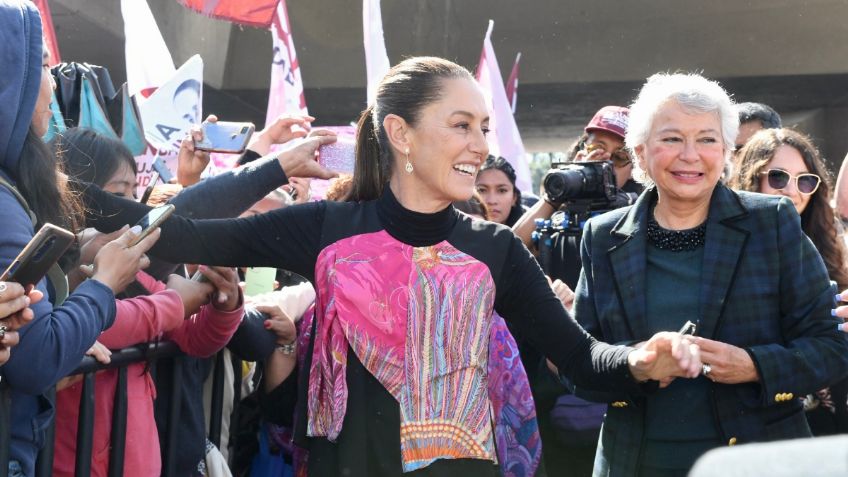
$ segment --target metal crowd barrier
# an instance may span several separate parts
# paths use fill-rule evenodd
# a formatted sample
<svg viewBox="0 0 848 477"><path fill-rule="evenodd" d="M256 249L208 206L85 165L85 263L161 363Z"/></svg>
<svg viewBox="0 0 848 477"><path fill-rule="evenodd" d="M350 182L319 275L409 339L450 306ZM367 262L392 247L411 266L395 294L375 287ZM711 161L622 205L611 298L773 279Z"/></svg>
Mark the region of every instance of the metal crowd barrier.
<svg viewBox="0 0 848 477"><path fill-rule="evenodd" d="M162 476L169 477L175 475L174 467L178 444L174 438L180 418L181 387L179 382L184 355L175 343L161 342L134 346L113 352L110 364L101 364L91 357L85 357L79 366L71 375L83 374L77 437L75 471L76 477L88 477L91 473L91 464L93 440L95 395L94 391L96 371L118 368L118 379L114 399L108 475L112 477L123 476L127 423L127 366L136 362L151 361L166 358L173 358L174 368L167 429L159 429L160 435L165 435L162 469ZM213 387L209 429L209 439L218 447L221 441L224 387L224 365L233 365L238 384L235 388L235 402L240 401L241 362L224 363L223 353L217 353L213 374ZM10 446L11 421L10 408L10 391L5 381L0 381L0 477L7 477ZM38 456L36 464L36 477L48 477L52 475L55 429L55 420L46 433L45 444ZM51 398L55 403L55 387L51 392Z"/></svg>

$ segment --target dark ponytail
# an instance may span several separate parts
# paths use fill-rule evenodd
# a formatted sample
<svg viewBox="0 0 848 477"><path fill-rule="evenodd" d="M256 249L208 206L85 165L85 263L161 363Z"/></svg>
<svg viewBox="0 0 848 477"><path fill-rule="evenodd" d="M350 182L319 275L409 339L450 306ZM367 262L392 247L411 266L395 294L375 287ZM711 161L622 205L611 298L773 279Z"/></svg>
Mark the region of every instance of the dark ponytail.
<svg viewBox="0 0 848 477"><path fill-rule="evenodd" d="M391 169L390 161L381 156L379 142L373 120L373 106L369 106L361 115L357 127L355 162L352 187L345 200L352 201L370 200L379 196L385 183L390 175Z"/></svg>
<svg viewBox="0 0 848 477"><path fill-rule="evenodd" d="M450 61L434 57L415 57L407 59L391 68L379 85L375 100L361 115L358 125L355 168L352 189L346 200L355 201L372 200L378 198L392 174L394 158L383 121L390 113L402 118L411 126L415 126L422 109L440 99L442 94L442 81L448 79L467 79L473 81L473 77L468 70Z"/></svg>

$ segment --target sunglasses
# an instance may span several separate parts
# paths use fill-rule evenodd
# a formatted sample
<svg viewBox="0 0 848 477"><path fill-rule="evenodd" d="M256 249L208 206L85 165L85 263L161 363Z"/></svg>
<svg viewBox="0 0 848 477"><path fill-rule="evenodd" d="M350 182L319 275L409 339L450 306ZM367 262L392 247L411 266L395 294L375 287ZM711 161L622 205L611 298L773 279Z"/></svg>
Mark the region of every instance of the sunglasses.
<svg viewBox="0 0 848 477"><path fill-rule="evenodd" d="M802 195L811 195L817 190L821 183L821 179L818 175L810 173L804 173L794 176L786 171L779 169L770 169L760 174L766 175L769 186L773 189L781 190L787 187L791 178L796 181L796 188Z"/></svg>

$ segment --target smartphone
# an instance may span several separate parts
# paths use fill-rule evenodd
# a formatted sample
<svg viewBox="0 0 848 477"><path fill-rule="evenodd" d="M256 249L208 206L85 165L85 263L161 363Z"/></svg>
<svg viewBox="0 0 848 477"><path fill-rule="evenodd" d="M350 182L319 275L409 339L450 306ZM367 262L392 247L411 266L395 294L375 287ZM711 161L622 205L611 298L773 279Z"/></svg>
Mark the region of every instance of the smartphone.
<svg viewBox="0 0 848 477"><path fill-rule="evenodd" d="M44 224L0 277L0 281L10 281L18 283L28 289L38 283L65 252L75 239L75 235L66 230L48 223Z"/></svg>
<svg viewBox="0 0 848 477"><path fill-rule="evenodd" d="M158 172L154 171L146 188L139 201L141 203L146 204L149 200L155 186L159 179L160 175Z"/></svg>
<svg viewBox="0 0 848 477"><path fill-rule="evenodd" d="M212 152L239 154L244 152L255 128L253 124L249 123L225 122L205 122L200 126L203 133L203 140L194 142L195 149Z"/></svg>
<svg viewBox="0 0 848 477"><path fill-rule="evenodd" d="M163 183L170 183L173 179L173 175L161 157L157 157L152 165L152 169L159 174L160 178Z"/></svg>
<svg viewBox="0 0 848 477"><path fill-rule="evenodd" d="M354 170L355 158L355 138L343 135L339 135L336 142L320 146L318 150L318 163L327 169L335 172L352 174Z"/></svg>
<svg viewBox="0 0 848 477"><path fill-rule="evenodd" d="M154 230L158 227L174 212L175 208L171 203L151 209L141 220L138 221L136 225L140 226L142 230L136 239L132 242L130 246L134 246L149 235Z"/></svg>

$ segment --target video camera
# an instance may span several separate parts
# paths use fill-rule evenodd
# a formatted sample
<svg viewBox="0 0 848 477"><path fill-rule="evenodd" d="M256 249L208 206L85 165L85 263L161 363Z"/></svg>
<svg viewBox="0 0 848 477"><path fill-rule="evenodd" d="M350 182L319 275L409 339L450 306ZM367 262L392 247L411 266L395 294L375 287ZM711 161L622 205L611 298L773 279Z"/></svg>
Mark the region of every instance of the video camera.
<svg viewBox="0 0 848 477"><path fill-rule="evenodd" d="M547 220L537 218L536 229L531 236L539 252L539 262L544 272L553 278L559 278L573 287L571 282L575 282L580 267L579 258L579 244L586 221L593 216L632 204L639 195L622 191L617 188L613 162L609 161L594 161L590 162L552 162L552 166L543 179L542 185L545 194L550 201L563 205ZM570 250L562 250L565 246Z"/></svg>
<svg viewBox="0 0 848 477"><path fill-rule="evenodd" d="M543 179L543 188L547 196L552 202L564 204L569 203L582 203L590 206L590 210L601 208L608 209L610 204L615 200L616 192L616 181L612 162L608 161L600 162L568 162L552 163L552 168L548 171Z"/></svg>

